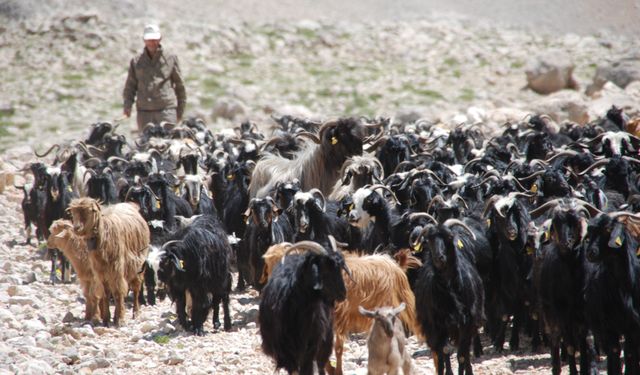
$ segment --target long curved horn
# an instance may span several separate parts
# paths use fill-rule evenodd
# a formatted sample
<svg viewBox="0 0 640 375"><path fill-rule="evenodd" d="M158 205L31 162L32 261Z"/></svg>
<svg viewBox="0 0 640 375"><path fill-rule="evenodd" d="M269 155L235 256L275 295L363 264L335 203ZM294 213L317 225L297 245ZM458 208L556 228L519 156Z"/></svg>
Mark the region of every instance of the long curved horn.
<svg viewBox="0 0 640 375"><path fill-rule="evenodd" d="M320 138L316 135L312 133L304 131L305 132L302 132L296 133L295 137L301 137L306 138L311 140L316 144L320 144L321 142Z"/></svg>
<svg viewBox="0 0 640 375"><path fill-rule="evenodd" d="M321 199L321 208L323 212L326 211L326 200L323 193L318 189L316 188L314 188L310 190L307 192L313 196L315 196L317 193Z"/></svg>
<svg viewBox="0 0 640 375"><path fill-rule="evenodd" d="M388 136L382 136L382 137L378 139L365 150L366 152L370 152L374 151L383 144L387 142L389 138Z"/></svg>
<svg viewBox="0 0 640 375"><path fill-rule="evenodd" d="M555 208L561 201L561 199L557 198L559 199L554 199L547 202L533 210L532 209L529 213L531 217L536 218L540 216L546 212L551 208Z"/></svg>
<svg viewBox="0 0 640 375"><path fill-rule="evenodd" d="M624 211L618 211L614 212L607 213L609 214L607 215L611 217L611 219L616 219L620 217L628 217L631 219L640 220L640 214L635 214L630 212Z"/></svg>
<svg viewBox="0 0 640 375"><path fill-rule="evenodd" d="M443 224L443 225L448 227L455 226L459 226L464 229L470 234L474 241L478 238L476 236L475 234L468 225L458 219L451 218L451 219L446 220Z"/></svg>
<svg viewBox="0 0 640 375"><path fill-rule="evenodd" d="M162 251L169 245L175 243L181 243L184 241L180 240L170 240L163 244L160 250L161 251Z"/></svg>
<svg viewBox="0 0 640 375"><path fill-rule="evenodd" d="M446 201L445 201L441 195L437 195L435 196L434 196L427 207L426 213L427 211L427 213L431 211L431 208L434 203L441 203L442 205L449 206Z"/></svg>
<svg viewBox="0 0 640 375"><path fill-rule="evenodd" d="M458 194L456 193L451 196L450 201L461 201L463 206L464 206L465 210L469 211L469 208L465 200Z"/></svg>
<svg viewBox="0 0 640 375"><path fill-rule="evenodd" d="M606 159L599 160L594 163L590 166L585 169L581 172L578 173L579 176L582 176L586 174L592 170L608 163L609 162L609 158L604 158Z"/></svg>
<svg viewBox="0 0 640 375"><path fill-rule="evenodd" d="M438 223L438 221L431 215L425 212L415 212L410 214L409 215L408 217L410 221L411 221L417 218L422 218L422 217L426 218L430 220L435 224L437 225Z"/></svg>
<svg viewBox="0 0 640 375"><path fill-rule="evenodd" d="M339 123L335 120L330 120L321 125L321 126L318 133L318 137L321 143L324 133L329 129L337 126L338 124Z"/></svg>
<svg viewBox="0 0 640 375"><path fill-rule="evenodd" d="M95 177L97 173L96 172L95 170L89 168L87 169L86 169L84 174L83 176L83 180L85 179L87 174L89 174L93 177Z"/></svg>
<svg viewBox="0 0 640 375"><path fill-rule="evenodd" d="M294 244L286 250L282 259L282 262L284 262L285 257L293 251L300 249L301 250L307 250L320 255L327 255L326 249L316 242L312 241L301 241Z"/></svg>
<svg viewBox="0 0 640 375"><path fill-rule="evenodd" d="M103 160L99 158L95 157L92 157L92 158L85 160L82 164L86 166L87 165L91 162L93 162L98 161L96 162L101 163Z"/></svg>
<svg viewBox="0 0 640 375"><path fill-rule="evenodd" d="M396 204L397 205L401 204L400 203L394 192L388 187L384 185L380 184L375 184L368 187L372 190L372 191L379 188L385 190L389 192L393 198Z"/></svg>
<svg viewBox="0 0 640 375"><path fill-rule="evenodd" d="M128 164L131 163L127 160L123 158L115 156L112 156L107 159L107 162L111 164L114 160L116 161L120 161L126 163L124 164Z"/></svg>
<svg viewBox="0 0 640 375"><path fill-rule="evenodd" d="M483 217L486 217L487 214L495 204L497 200L498 200L504 197L501 196L499 195L493 195L486 204L482 214ZM497 211L500 216L504 217L501 212Z"/></svg>
<svg viewBox="0 0 640 375"><path fill-rule="evenodd" d="M555 154L549 158L545 160L548 163L550 163L556 159L562 156L574 156L578 154L578 152L571 150L564 150L566 151L559 152Z"/></svg>
<svg viewBox="0 0 640 375"><path fill-rule="evenodd" d="M520 182L527 181L539 176L545 173L547 171L543 170L541 171L537 171L533 173L532 174L521 178L517 178Z"/></svg>
<svg viewBox="0 0 640 375"><path fill-rule="evenodd" d="M34 150L35 155L38 157L44 157L48 155L50 153L55 149L60 149L60 145L58 144L54 144L46 151L42 154L38 154L37 151Z"/></svg>

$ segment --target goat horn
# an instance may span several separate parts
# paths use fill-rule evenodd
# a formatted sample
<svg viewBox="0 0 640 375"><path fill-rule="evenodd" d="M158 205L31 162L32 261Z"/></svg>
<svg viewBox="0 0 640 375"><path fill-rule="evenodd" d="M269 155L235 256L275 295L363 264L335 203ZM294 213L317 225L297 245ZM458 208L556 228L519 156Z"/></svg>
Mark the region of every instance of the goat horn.
<svg viewBox="0 0 640 375"><path fill-rule="evenodd" d="M320 138L316 135L312 133L304 131L302 132L296 133L295 137L303 137L311 140L315 143L318 144L322 143L321 142Z"/></svg>
<svg viewBox="0 0 640 375"><path fill-rule="evenodd" d="M585 169L581 172L578 173L579 176L583 176L592 170L601 166L608 163L610 159L606 158L605 159L599 160L592 164L592 165Z"/></svg>
<svg viewBox="0 0 640 375"><path fill-rule="evenodd" d="M623 159L628 161L631 162L640 164L640 160L638 160L634 158L627 156L622 156Z"/></svg>
<svg viewBox="0 0 640 375"><path fill-rule="evenodd" d="M531 217L536 218L548 211L551 208L555 208L561 201L561 199L554 199L547 202L533 210L532 209L529 213Z"/></svg>
<svg viewBox="0 0 640 375"><path fill-rule="evenodd" d="M411 221L417 218L426 218L430 220L435 224L438 224L438 222L434 217L429 214L425 212L415 212L410 214L409 215L408 217L410 221Z"/></svg>
<svg viewBox="0 0 640 375"><path fill-rule="evenodd" d="M92 177L95 177L96 175L96 171L92 169L88 168L85 172L83 176L83 181L85 177L86 179L86 175L88 174L91 174Z"/></svg>
<svg viewBox="0 0 640 375"><path fill-rule="evenodd" d="M499 195L493 195L487 202L483 211L482 217L486 217L487 213L494 206L495 202L503 197ZM500 216L504 217L501 212L497 211Z"/></svg>
<svg viewBox="0 0 640 375"><path fill-rule="evenodd" d="M562 156L574 156L578 154L578 152L571 150L564 150L566 151L559 152L549 158L545 160L547 163L551 163L554 160Z"/></svg>
<svg viewBox="0 0 640 375"><path fill-rule="evenodd" d="M95 157L93 157L88 159L83 162L83 166L84 164L85 166L91 162L93 162L97 161L98 163L102 162L102 159Z"/></svg>
<svg viewBox="0 0 640 375"><path fill-rule="evenodd" d="M450 199L452 201L461 201L463 205L466 210L469 210L469 208L466 202L463 197L462 198L459 194L455 193L455 195L454 193Z"/></svg>
<svg viewBox="0 0 640 375"><path fill-rule="evenodd" d="M129 164L129 161L123 158L115 156L112 156L107 159L107 162L111 163L115 160L116 161L120 161L126 163L124 164Z"/></svg>
<svg viewBox="0 0 640 375"><path fill-rule="evenodd" d="M448 206L448 205L441 195L436 195L430 202L428 206L426 211L427 213L431 211L431 208L434 203L440 203L443 205Z"/></svg>
<svg viewBox="0 0 640 375"><path fill-rule="evenodd" d="M458 219L451 218L451 219L446 220L443 224L443 225L448 227L455 226L459 226L464 229L470 234L474 241L478 238L476 236L475 234L467 224Z"/></svg>
<svg viewBox="0 0 640 375"><path fill-rule="evenodd" d="M384 185L380 184L375 184L368 187L372 190L372 191L379 188L385 190L389 192L393 198L396 204L397 205L401 204L400 203L394 192L388 187Z"/></svg>
<svg viewBox="0 0 640 375"><path fill-rule="evenodd" d="M527 181L534 178L539 176L545 173L546 171L542 170L544 171L537 171L533 173L530 175L520 178L517 179L520 181Z"/></svg>
<svg viewBox="0 0 640 375"><path fill-rule="evenodd" d="M34 150L35 155L38 157L44 157L48 155L50 153L55 149L60 149L60 145L58 144L54 144L46 151L42 154L38 154L37 151Z"/></svg>
<svg viewBox="0 0 640 375"><path fill-rule="evenodd" d="M326 200L323 193L318 189L316 188L314 188L310 190L309 189L308 193L315 197L316 194L318 194L320 198L321 202L322 200L321 207L322 211L325 212L326 210Z"/></svg>
<svg viewBox="0 0 640 375"><path fill-rule="evenodd" d="M294 244L286 250L282 259L283 264L287 255L294 251L299 249L302 250L307 250L320 255L327 255L327 251L319 244L313 241L301 241Z"/></svg>
<svg viewBox="0 0 640 375"><path fill-rule="evenodd" d="M184 241L180 240L171 240L163 244L160 250L161 251L162 251L169 245L175 243L181 243Z"/></svg>
<svg viewBox="0 0 640 375"><path fill-rule="evenodd" d="M524 156L523 155L515 144L511 143L508 143L506 147L506 149L510 151L510 152L514 152L518 157ZM512 151L513 150L515 151Z"/></svg>
<svg viewBox="0 0 640 375"><path fill-rule="evenodd" d="M365 150L367 152L371 152L377 150L377 148L388 141L389 137L385 136L382 136L382 137L378 139Z"/></svg>

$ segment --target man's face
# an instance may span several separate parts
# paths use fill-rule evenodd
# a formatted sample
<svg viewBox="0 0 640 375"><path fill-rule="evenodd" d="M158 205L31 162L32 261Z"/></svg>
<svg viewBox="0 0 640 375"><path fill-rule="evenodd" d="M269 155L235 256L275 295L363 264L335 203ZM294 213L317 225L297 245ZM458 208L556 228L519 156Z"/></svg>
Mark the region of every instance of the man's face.
<svg viewBox="0 0 640 375"><path fill-rule="evenodd" d="M157 50L159 47L161 39L150 39L148 40L144 40L145 46L148 51L152 54L154 54Z"/></svg>

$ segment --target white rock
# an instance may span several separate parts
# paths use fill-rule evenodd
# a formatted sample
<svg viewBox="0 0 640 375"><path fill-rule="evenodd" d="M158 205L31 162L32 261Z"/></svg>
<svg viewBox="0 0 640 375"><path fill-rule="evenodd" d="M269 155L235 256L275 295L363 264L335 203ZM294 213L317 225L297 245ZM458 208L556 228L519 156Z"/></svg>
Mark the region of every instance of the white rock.
<svg viewBox="0 0 640 375"><path fill-rule="evenodd" d="M32 359L26 362L19 365L20 373L25 374L53 374L54 370L48 363L42 360L36 359Z"/></svg>
<svg viewBox="0 0 640 375"><path fill-rule="evenodd" d="M164 363L168 365L175 365L180 364L184 362L184 358L176 353L174 352L170 352L168 357L163 360L163 364Z"/></svg>
<svg viewBox="0 0 640 375"><path fill-rule="evenodd" d="M28 320L23 322L23 327L27 332L34 333L41 330L45 330L46 328L44 324L39 320Z"/></svg>
<svg viewBox="0 0 640 375"><path fill-rule="evenodd" d="M141 332L146 333L147 333L157 328L157 325L151 322L145 322L140 328Z"/></svg>

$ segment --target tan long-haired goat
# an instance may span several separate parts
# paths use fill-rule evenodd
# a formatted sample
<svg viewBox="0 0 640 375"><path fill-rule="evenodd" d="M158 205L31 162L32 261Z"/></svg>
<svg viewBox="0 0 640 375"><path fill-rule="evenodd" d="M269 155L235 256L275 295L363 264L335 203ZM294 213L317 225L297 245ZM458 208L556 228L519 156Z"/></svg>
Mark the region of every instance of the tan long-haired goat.
<svg viewBox="0 0 640 375"><path fill-rule="evenodd" d="M85 320L90 321L98 320L99 314L99 303L104 293L102 285L95 278L90 265L89 254L85 241L73 232L73 226L71 221L59 219L53 222L49 229L50 234L47 240L47 248L58 248L70 262L77 275L85 300Z"/></svg>
<svg viewBox="0 0 640 375"><path fill-rule="evenodd" d="M150 233L146 222L139 213L137 205L130 203L121 203L109 206L103 207L93 198L80 198L72 201L69 207L73 220L73 228L75 233L86 241L89 254L89 260L95 276L104 287L105 293L100 308L103 324L108 325L110 320L109 299L112 295L116 306L113 322L118 327L124 318L124 299L130 288L133 292L133 318L139 311L138 298L143 277L142 267L147 255L150 238Z"/></svg>

